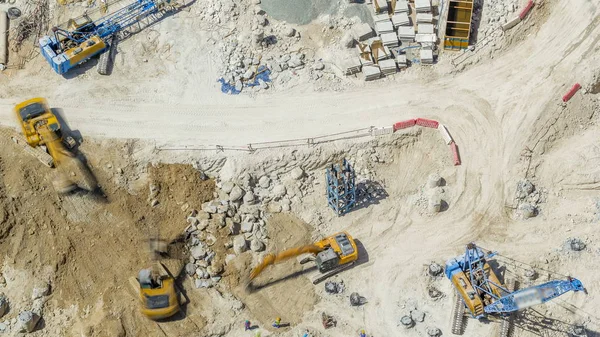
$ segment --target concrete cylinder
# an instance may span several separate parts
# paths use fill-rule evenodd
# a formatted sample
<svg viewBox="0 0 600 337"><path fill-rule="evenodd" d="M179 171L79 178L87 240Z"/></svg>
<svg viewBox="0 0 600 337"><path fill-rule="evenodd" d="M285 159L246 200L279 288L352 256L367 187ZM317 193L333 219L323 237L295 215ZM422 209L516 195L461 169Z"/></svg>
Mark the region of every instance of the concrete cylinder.
<svg viewBox="0 0 600 337"><path fill-rule="evenodd" d="M0 64L7 65L8 59L8 35L9 21L8 16L6 11L0 11Z"/></svg>

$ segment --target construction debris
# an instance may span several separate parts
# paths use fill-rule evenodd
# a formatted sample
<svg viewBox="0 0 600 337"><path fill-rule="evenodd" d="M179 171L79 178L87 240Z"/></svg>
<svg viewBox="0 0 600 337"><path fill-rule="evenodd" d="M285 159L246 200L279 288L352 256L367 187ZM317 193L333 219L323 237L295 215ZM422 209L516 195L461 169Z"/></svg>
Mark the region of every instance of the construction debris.
<svg viewBox="0 0 600 337"><path fill-rule="evenodd" d="M431 263L428 267L428 271L431 276L439 276L443 271L443 267L437 263Z"/></svg>
<svg viewBox="0 0 600 337"><path fill-rule="evenodd" d="M572 251L581 251L585 249L586 248L586 244L580 239L576 238L573 238L569 240L569 246Z"/></svg>
<svg viewBox="0 0 600 337"><path fill-rule="evenodd" d="M428 327L426 331L427 331L427 335L430 337L438 337L442 335L442 333L440 329L435 327Z"/></svg>
<svg viewBox="0 0 600 337"><path fill-rule="evenodd" d="M350 302L351 306L359 306L364 304L367 302L365 297L359 295L359 294L355 292L350 295Z"/></svg>
<svg viewBox="0 0 600 337"><path fill-rule="evenodd" d="M31 311L21 311L18 316L17 326L17 330L21 332L32 332L35 330L36 326L40 319L40 316L35 313Z"/></svg>
<svg viewBox="0 0 600 337"><path fill-rule="evenodd" d="M41 36L45 35L49 28L50 18L50 10L48 0L27 0L22 8L23 8L22 12L25 13L18 22L17 26L10 30L11 51L17 52L22 47L24 42L31 37L32 43L37 43L37 42Z"/></svg>
<svg viewBox="0 0 600 337"><path fill-rule="evenodd" d="M343 281L338 282L332 281L327 281L325 284L325 290L327 293L334 294L339 294L344 292L345 288Z"/></svg>
<svg viewBox="0 0 600 337"><path fill-rule="evenodd" d="M406 315L400 318L400 324L406 328L407 329L411 328L414 326L414 322L412 318L410 316Z"/></svg>
<svg viewBox="0 0 600 337"><path fill-rule="evenodd" d="M336 319L332 316L328 315L324 312L322 312L322 323L324 328L327 329L334 327L338 324L337 323Z"/></svg>

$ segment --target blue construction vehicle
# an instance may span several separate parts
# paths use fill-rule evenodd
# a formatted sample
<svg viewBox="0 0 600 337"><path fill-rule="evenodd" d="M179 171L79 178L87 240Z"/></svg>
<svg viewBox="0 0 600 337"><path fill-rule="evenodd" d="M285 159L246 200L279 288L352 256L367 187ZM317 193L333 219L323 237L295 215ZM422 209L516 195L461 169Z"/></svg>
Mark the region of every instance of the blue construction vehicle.
<svg viewBox="0 0 600 337"><path fill-rule="evenodd" d="M457 294L453 314L452 333L456 335L463 335L465 314L466 309L472 317L479 319L485 318L489 315L498 315L502 320L500 335L506 337L510 334L511 320L510 314L529 307L547 302L570 291L584 291L583 284L577 279L569 277L565 280L555 280L520 290L514 291L512 281L508 281L506 285L501 282L488 262L492 258L498 254L494 252L485 252L474 244L473 242L467 245L465 253L446 262L445 275L452 281Z"/></svg>
<svg viewBox="0 0 600 337"><path fill-rule="evenodd" d="M51 36L43 36L39 41L41 52L55 72L62 75L78 65L90 59L107 51L118 39L118 33L146 18L151 19L159 19L156 15L177 8L170 0L136 0L136 1L93 22L87 15L74 19L69 20L65 28L53 27Z"/></svg>

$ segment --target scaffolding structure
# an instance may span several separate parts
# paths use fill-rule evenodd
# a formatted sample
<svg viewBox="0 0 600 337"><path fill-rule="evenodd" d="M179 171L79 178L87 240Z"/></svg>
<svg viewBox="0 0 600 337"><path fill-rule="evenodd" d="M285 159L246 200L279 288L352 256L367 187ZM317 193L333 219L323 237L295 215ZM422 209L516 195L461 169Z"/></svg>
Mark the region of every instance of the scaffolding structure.
<svg viewBox="0 0 600 337"><path fill-rule="evenodd" d="M326 170L327 190L327 197L329 206L335 211L338 216L345 214L355 205L356 199L355 171L347 160L343 158L343 161L338 163L332 164L331 167Z"/></svg>

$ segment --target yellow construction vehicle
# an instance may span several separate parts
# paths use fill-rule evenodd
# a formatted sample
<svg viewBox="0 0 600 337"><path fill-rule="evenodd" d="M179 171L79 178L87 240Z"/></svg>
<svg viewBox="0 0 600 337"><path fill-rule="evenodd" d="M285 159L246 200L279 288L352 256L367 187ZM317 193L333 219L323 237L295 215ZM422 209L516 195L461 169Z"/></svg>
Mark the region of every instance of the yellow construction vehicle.
<svg viewBox="0 0 600 337"><path fill-rule="evenodd" d="M313 285L352 266L358 258L358 252L356 244L353 238L346 232L340 232L310 245L292 248L277 254L266 254L262 262L253 269L250 276L250 281L255 278L268 266L305 254L311 254L314 258L301 260L301 263L305 263L311 260L315 260L319 273L312 278Z"/></svg>
<svg viewBox="0 0 600 337"><path fill-rule="evenodd" d="M151 268L140 270L137 278L130 278L130 283L135 291L138 295L140 301L142 314L153 320L159 320L168 318L176 314L180 311L180 291L178 291L175 281L175 277L163 263L161 259L167 252L167 243L162 240L150 240L150 246L153 262ZM175 262L178 266L173 269L178 269L175 275L180 274L182 263L178 260L171 259L166 261Z"/></svg>
<svg viewBox="0 0 600 337"><path fill-rule="evenodd" d="M96 190L96 181L89 171L77 157L66 148L75 146L75 142L70 136L63 140L60 124L56 116L48 106L47 101L42 98L34 98L16 105L14 110L19 123L21 126L26 143L35 150L30 152L48 166L57 168L56 176L53 180L54 187L61 193L67 193L79 188L90 191ZM18 139L14 137L15 142L19 143ZM46 151L50 155L51 159L47 156ZM45 147L46 150L41 149ZM67 146L63 143L66 142Z"/></svg>

